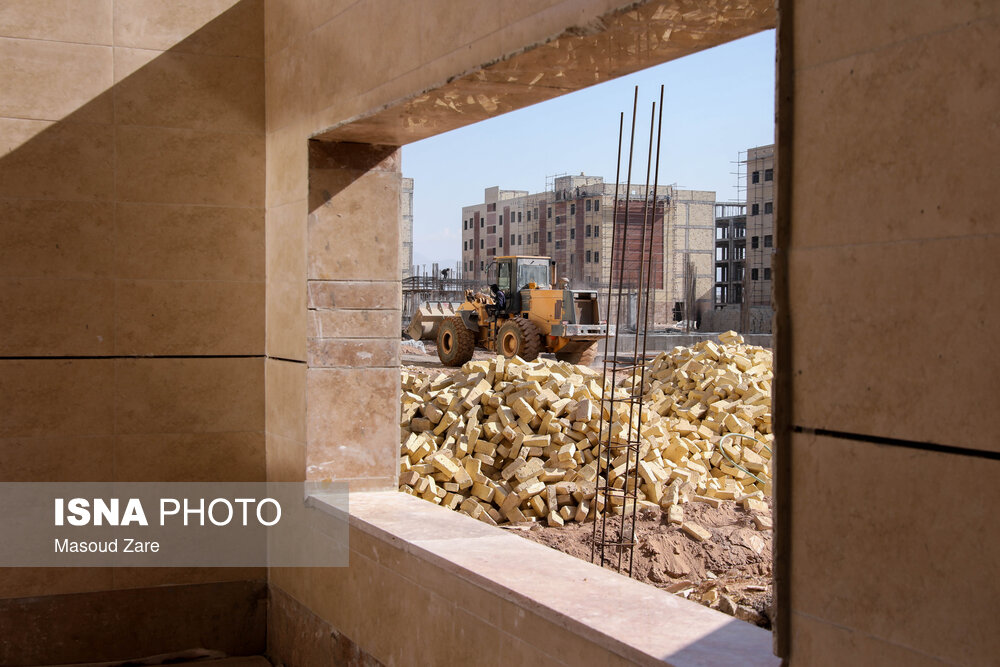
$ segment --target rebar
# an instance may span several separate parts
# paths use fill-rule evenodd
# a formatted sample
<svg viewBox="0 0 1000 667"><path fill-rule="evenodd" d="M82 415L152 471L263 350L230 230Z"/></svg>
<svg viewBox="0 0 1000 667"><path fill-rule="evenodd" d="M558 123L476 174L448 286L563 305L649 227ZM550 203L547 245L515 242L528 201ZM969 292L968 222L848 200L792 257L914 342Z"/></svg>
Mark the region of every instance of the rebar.
<svg viewBox="0 0 1000 667"><path fill-rule="evenodd" d="M598 472L595 488L593 533L591 561L622 571L627 552L627 573L631 577L634 564L635 529L639 490L638 464L642 455L642 397L645 381L647 337L653 280L658 179L662 125L663 89L661 85L658 118L656 101L652 103L644 196L639 225L639 242L637 252L629 253L629 229L635 226L631 208L631 183L637 115L638 87L634 94L624 207L619 196L624 115L620 116L618 156L612 226L612 249L610 262L607 307L609 334L604 340L603 383L601 399L601 424L597 450ZM631 295L625 293L626 280L635 288L635 328L631 359L619 358L619 341L625 332L621 325L623 305ZM630 387L625 397L615 397L621 374L629 372ZM628 404L627 421L616 438L612 436L612 426L620 416L626 418L624 404ZM650 176L653 171L653 148L655 140L656 148L654 183L650 192ZM619 468L620 487L611 481L611 471ZM615 329L612 336L611 317L613 296ZM627 268L631 256L633 265L637 255L638 265ZM612 515L620 517L619 522L608 521ZM618 272L615 286L615 268Z"/></svg>

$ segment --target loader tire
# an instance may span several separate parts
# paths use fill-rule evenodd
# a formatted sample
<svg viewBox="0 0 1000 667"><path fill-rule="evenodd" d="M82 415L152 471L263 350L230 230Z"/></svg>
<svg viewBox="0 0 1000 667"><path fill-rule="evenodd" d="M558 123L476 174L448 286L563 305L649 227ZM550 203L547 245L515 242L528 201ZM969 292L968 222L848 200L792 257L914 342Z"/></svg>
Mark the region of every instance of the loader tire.
<svg viewBox="0 0 1000 667"><path fill-rule="evenodd" d="M555 356L557 360L580 365L588 366L593 363L597 356L598 350L598 342L593 342L586 346L575 346L571 343L568 347L575 347L575 349L556 352Z"/></svg>
<svg viewBox="0 0 1000 667"><path fill-rule="evenodd" d="M437 350L440 361L446 366L455 367L462 365L473 357L475 345L475 338L473 332L468 329L460 316L452 316L441 322L437 338Z"/></svg>
<svg viewBox="0 0 1000 667"><path fill-rule="evenodd" d="M496 347L498 352L509 358L517 356L526 361L533 361L541 351L542 343L540 332L534 323L527 319L519 317L510 318L500 326L497 336Z"/></svg>

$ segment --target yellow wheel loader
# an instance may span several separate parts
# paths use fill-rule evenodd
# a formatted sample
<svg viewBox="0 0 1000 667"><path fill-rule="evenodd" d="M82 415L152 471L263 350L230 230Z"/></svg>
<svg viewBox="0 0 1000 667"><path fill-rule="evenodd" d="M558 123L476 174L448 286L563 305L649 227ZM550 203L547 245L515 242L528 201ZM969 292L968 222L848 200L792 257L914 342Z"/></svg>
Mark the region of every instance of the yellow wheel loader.
<svg viewBox="0 0 1000 667"><path fill-rule="evenodd" d="M535 359L541 351L554 353L557 359L582 364L590 363L597 354L597 342L608 334L608 325L600 315L597 290L572 290L563 285L556 287L555 264L549 257L529 256L503 256L491 264L489 274L491 285L504 295L467 291L466 298L454 315L443 320L437 335L438 357L446 366L459 366L471 359L477 346L509 358L517 356L529 361Z"/></svg>

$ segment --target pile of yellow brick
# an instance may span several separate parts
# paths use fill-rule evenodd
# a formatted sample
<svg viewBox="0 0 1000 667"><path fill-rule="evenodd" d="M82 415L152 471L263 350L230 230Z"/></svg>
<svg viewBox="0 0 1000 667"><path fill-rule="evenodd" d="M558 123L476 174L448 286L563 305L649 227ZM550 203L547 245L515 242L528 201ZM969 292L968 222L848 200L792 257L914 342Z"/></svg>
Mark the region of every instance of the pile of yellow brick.
<svg viewBox="0 0 1000 667"><path fill-rule="evenodd" d="M402 372L400 490L493 524L544 520L550 525L591 520L606 511L616 515L633 508L616 493L598 494L596 480L607 464L600 446L602 390L609 399L613 388L602 385L602 375L586 367L545 360L530 362L500 357L487 361L470 361L453 375ZM724 500L737 500L754 513L758 529L771 527L764 496L770 493L770 453L755 440L721 437L736 432L769 443L771 355L766 349L744 345L737 333L722 334L720 344L706 342L660 354L647 365L643 387L637 373L614 388L615 398L627 398L631 392L643 392L643 409L630 410L628 402L605 403L605 416L611 416L611 438L624 439L634 428L642 437L637 461L622 454L611 460L610 483L616 490L635 483L639 508L658 506L689 535L701 541L710 538L708 530L684 520L682 504L694 500L717 505ZM627 483L626 468L639 473Z"/></svg>

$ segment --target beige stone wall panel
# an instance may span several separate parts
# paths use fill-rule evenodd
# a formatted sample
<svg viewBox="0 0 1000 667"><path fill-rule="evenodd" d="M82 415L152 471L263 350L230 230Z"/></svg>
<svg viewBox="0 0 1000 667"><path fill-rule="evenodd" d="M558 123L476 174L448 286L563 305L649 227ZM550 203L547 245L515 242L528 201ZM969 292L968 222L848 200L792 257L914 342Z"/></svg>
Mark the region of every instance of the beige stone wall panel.
<svg viewBox="0 0 1000 667"><path fill-rule="evenodd" d="M988 237L796 250L789 253L790 288L789 309L796 342L792 349L794 374L794 421L800 426L937 443L1000 452L1000 438L983 432L976 420L951 420L943 427L940 389L942 378L954 378L962 396L974 397L975 411L995 415L1000 409L993 385L996 368L981 351L1000 325L989 283L968 280L968 275L989 275L1000 247L1000 237Z"/></svg>
<svg viewBox="0 0 1000 667"><path fill-rule="evenodd" d="M992 205L996 151L1000 141L1000 89L994 84L1000 77L999 15L941 32L922 36L877 51L854 54L804 70L795 76L799 97L795 141L796 187L791 218L816 222L791 227L795 248L937 238L996 233L995 215ZM887 191L885 174L893 174L891 192ZM952 166L959 159L962 168Z"/></svg>
<svg viewBox="0 0 1000 667"><path fill-rule="evenodd" d="M264 349L265 323L262 318L265 299L265 285L259 282L154 281L120 281L118 285L115 334L115 350L120 355L246 355L261 354Z"/></svg>
<svg viewBox="0 0 1000 667"><path fill-rule="evenodd" d="M309 298L308 306L312 309L401 309L401 296L399 284L394 281L314 281L309 282L308 288Z"/></svg>
<svg viewBox="0 0 1000 667"><path fill-rule="evenodd" d="M122 567L113 569L113 589L118 590L150 587L155 586L171 586L225 582L262 580L266 579L266 568L240 567L159 568L151 567L133 568Z"/></svg>
<svg viewBox="0 0 1000 667"><path fill-rule="evenodd" d="M6 0L0 7L0 36L92 44L111 45L113 34L113 0Z"/></svg>
<svg viewBox="0 0 1000 667"><path fill-rule="evenodd" d="M268 356L302 361L306 360L307 319L306 298L306 282L279 282L271 281L267 283L266 298L266 348Z"/></svg>
<svg viewBox="0 0 1000 667"><path fill-rule="evenodd" d="M0 164L0 197L18 199L41 199L109 201L114 199L114 131L111 126L79 123L74 120L60 123L18 119L0 118L0 134L4 139L6 152Z"/></svg>
<svg viewBox="0 0 1000 667"><path fill-rule="evenodd" d="M308 277L312 279L329 280L333 279L388 280L398 279L399 195L401 177L398 172L356 172L352 170L312 170L310 182L310 210L308 230Z"/></svg>
<svg viewBox="0 0 1000 667"><path fill-rule="evenodd" d="M210 133L170 128L119 126L116 135L117 166L116 177L119 201L167 204L193 204L254 208L264 207L264 136Z"/></svg>
<svg viewBox="0 0 1000 667"><path fill-rule="evenodd" d="M794 58L798 71L857 54L872 52L937 33L947 33L980 19L997 15L997 3L974 0L927 0L917 3L871 3L864 0L849 0L837 3L811 2L795 7L794 26L796 36Z"/></svg>
<svg viewBox="0 0 1000 667"><path fill-rule="evenodd" d="M59 568L39 567L37 568L0 568L0 599L61 595L113 589L113 568Z"/></svg>
<svg viewBox="0 0 1000 667"><path fill-rule="evenodd" d="M993 485L967 485L965 479L1000 475L999 461L801 434L793 436L795 467L792 474L794 520L791 603L796 615L803 615L944 661L962 664L985 664L1000 651L1000 638L983 619L990 615L991 596L982 594L993 585L973 573L989 572L1000 559L1000 544L989 529L1000 493ZM804 631L792 634L792 661L796 661L796 641L809 642ZM912 493L887 480L903 480Z"/></svg>
<svg viewBox="0 0 1000 667"><path fill-rule="evenodd" d="M262 282L265 278L264 261L264 211L252 209L176 205L120 204L116 207L115 238L117 247L115 273L121 279L224 281Z"/></svg>
<svg viewBox="0 0 1000 667"><path fill-rule="evenodd" d="M791 663L821 667L837 667L841 665L906 665L910 667L938 667L947 663L932 656L876 638L863 631L837 626L815 618L806 614L796 613L794 617L793 643L795 652Z"/></svg>
<svg viewBox="0 0 1000 667"><path fill-rule="evenodd" d="M277 435L299 443L304 443L306 439L305 419L306 411L306 364L296 363L274 359L268 359L265 366L267 403L266 410L266 433Z"/></svg>
<svg viewBox="0 0 1000 667"><path fill-rule="evenodd" d="M0 116L40 120L61 120L72 114L77 122L112 123L112 105L110 96L101 94L113 87L114 79L111 47L5 38L0 37L0 69L4 74L0 81ZM99 103L87 104L98 97Z"/></svg>
<svg viewBox="0 0 1000 667"><path fill-rule="evenodd" d="M260 432L264 430L264 360L259 358L195 358L191 359L120 359L114 362L117 366L115 412L118 434Z"/></svg>
<svg viewBox="0 0 1000 667"><path fill-rule="evenodd" d="M398 430L399 408L398 402L399 374L395 368L310 368L307 372L307 454L308 477L314 479L387 478L391 481L397 475Z"/></svg>
<svg viewBox="0 0 1000 667"><path fill-rule="evenodd" d="M271 433L266 433L266 464L267 482L300 482L305 480L306 470L305 442L290 439Z"/></svg>
<svg viewBox="0 0 1000 667"><path fill-rule="evenodd" d="M318 329L315 335L320 338L379 338L394 339L398 338L401 327L400 314L398 310L320 310L315 312Z"/></svg>
<svg viewBox="0 0 1000 667"><path fill-rule="evenodd" d="M266 169L266 202L269 209L300 201L305 201L308 197L308 150L307 133L304 124L297 124L277 131L268 133L266 141L267 164Z"/></svg>
<svg viewBox="0 0 1000 667"><path fill-rule="evenodd" d="M268 210L266 242L267 246L267 280L277 282L304 283L306 279L306 259L307 247L306 234L307 204L305 199Z"/></svg>
<svg viewBox="0 0 1000 667"><path fill-rule="evenodd" d="M0 438L0 482L105 482L113 479L114 467L114 441L111 435L90 436L21 437Z"/></svg>
<svg viewBox="0 0 1000 667"><path fill-rule="evenodd" d="M104 279L78 280L37 278L33 279L0 279L0 356L99 356L112 354L115 344L114 318L115 308L115 286L113 281Z"/></svg>
<svg viewBox="0 0 1000 667"><path fill-rule="evenodd" d="M117 122L124 125L147 125L219 132L261 133L264 128L264 100L260 92L263 88L264 78L263 60L257 59L117 48L115 52L115 110Z"/></svg>
<svg viewBox="0 0 1000 667"><path fill-rule="evenodd" d="M114 274L116 240L113 204L75 201L13 200L0 200L0 278L55 278L78 279L111 278Z"/></svg>
<svg viewBox="0 0 1000 667"><path fill-rule="evenodd" d="M390 339L374 338L309 338L307 346L309 368L381 368L398 367L400 358L399 354L400 344L398 336Z"/></svg>
<svg viewBox="0 0 1000 667"><path fill-rule="evenodd" d="M107 435L114 433L115 425L114 393L115 383L115 360L5 360L0 362L0 405L4 405L4 419L0 421L0 438L53 437Z"/></svg>
<svg viewBox="0 0 1000 667"><path fill-rule="evenodd" d="M120 435L115 438L115 461L114 480L124 482L251 482L265 480L264 434L260 432L213 432L209 433L183 433Z"/></svg>
<svg viewBox="0 0 1000 667"><path fill-rule="evenodd" d="M173 0L166 2L159 0L115 0L115 45L120 46L173 52L263 58L263 40L264 0Z"/></svg>

